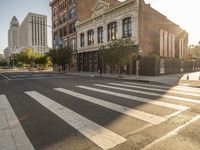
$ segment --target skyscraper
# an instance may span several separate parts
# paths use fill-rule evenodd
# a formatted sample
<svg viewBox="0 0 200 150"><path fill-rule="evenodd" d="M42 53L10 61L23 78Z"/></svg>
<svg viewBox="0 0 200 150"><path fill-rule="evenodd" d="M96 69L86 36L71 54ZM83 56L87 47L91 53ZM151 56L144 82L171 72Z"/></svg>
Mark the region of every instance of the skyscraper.
<svg viewBox="0 0 200 150"><path fill-rule="evenodd" d="M10 27L8 31L8 47L10 50L10 54L16 51L19 46L19 23L16 17L14 16L11 21L10 23Z"/></svg>
<svg viewBox="0 0 200 150"><path fill-rule="evenodd" d="M20 25L19 30L20 39L19 40L19 51L21 51L25 48L32 48L35 52L44 53L48 51L47 40L47 16L39 14L32 13L28 13L28 14Z"/></svg>

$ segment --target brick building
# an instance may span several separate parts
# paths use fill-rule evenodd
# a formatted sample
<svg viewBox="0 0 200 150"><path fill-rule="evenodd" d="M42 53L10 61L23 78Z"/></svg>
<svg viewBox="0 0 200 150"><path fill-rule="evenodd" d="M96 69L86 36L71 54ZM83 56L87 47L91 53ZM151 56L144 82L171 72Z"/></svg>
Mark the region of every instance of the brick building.
<svg viewBox="0 0 200 150"><path fill-rule="evenodd" d="M165 16L154 9L148 4L145 4L144 0L127 0L117 5L111 7L107 6L106 2L102 0L98 0L93 8L92 13L90 18L78 23L77 26L77 50L78 54L77 63L78 71L92 71L96 72L99 68L99 64L98 51L100 46L108 44L110 41L121 38L125 38L130 37L134 43L138 48L138 52L145 58L148 56L156 55L161 58L174 58L187 60L188 33L177 25L171 21ZM135 74L135 59L126 67L126 72L130 74ZM142 61L141 68L144 71L140 74L150 74L144 72L150 68L147 67L149 63L147 59ZM105 72L112 72L111 68L107 67L102 70ZM163 67L162 60L156 67ZM152 66L151 70L155 70L156 66ZM99 35L103 35L101 38L99 42ZM110 38L112 34L115 38Z"/></svg>
<svg viewBox="0 0 200 150"><path fill-rule="evenodd" d="M118 38L130 37L138 48L138 52L145 58L147 56L156 55L162 59L160 62L153 62L152 65L151 70L155 70L155 68L159 68L159 72L162 72L163 63L163 59L171 58L185 60L187 60L188 33L170 20L165 16L154 9L149 4L145 4L144 0L127 0L123 2L116 0L53 0L50 4L52 11L52 38L54 48L59 45L66 46L68 45L74 49L74 53L76 57L74 57L74 65L78 71L91 71L96 72L99 68L99 59L98 50L100 46ZM130 74L134 74L135 68L135 59L128 65L126 72ZM148 60L141 62L141 70L148 70ZM147 73L147 75L154 74L159 74L157 73ZM110 70L103 70L106 72L110 72ZM155 63L159 64L155 67ZM140 74L146 74L145 72Z"/></svg>
<svg viewBox="0 0 200 150"><path fill-rule="evenodd" d="M52 11L52 44L55 49L57 43L63 45L61 46L65 46L70 45L75 51L76 49L76 23L84 20L91 17L92 11L92 9L96 3L97 0L52 0L52 2L50 2L50 4ZM110 6L111 7L115 5L121 3L117 0L105 0Z"/></svg>
<svg viewBox="0 0 200 150"><path fill-rule="evenodd" d="M188 34L187 32L171 21L165 16L154 9L149 5L151 4L145 4L144 0L141 0L139 4L139 32L138 30L139 36L139 49L141 49L142 50L144 54L148 54L153 53L161 56L162 57L175 57L181 59L187 59Z"/></svg>

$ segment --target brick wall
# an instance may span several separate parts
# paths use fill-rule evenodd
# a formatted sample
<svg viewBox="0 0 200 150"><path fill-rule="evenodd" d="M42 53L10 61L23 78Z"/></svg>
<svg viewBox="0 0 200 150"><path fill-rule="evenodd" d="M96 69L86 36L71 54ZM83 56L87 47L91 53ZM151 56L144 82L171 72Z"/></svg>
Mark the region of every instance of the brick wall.
<svg viewBox="0 0 200 150"><path fill-rule="evenodd" d="M187 46L188 40L188 33L182 29L177 25L171 21L167 19L167 17L157 11L147 4L145 4L144 0L140 0L139 9L139 49L143 51L145 55L148 55L149 53L160 54L160 29L162 29L166 31L175 35L175 48L177 59L178 57L178 43L180 38L182 38Z"/></svg>

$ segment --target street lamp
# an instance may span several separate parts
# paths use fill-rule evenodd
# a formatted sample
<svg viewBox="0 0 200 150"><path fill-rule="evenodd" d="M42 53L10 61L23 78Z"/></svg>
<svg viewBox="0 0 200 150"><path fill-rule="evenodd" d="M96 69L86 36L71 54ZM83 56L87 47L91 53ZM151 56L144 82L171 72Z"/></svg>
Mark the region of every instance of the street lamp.
<svg viewBox="0 0 200 150"><path fill-rule="evenodd" d="M139 51L136 56L136 78L137 80L139 76L139 72L140 66L139 67L140 63L140 62L142 55L142 50L139 50Z"/></svg>

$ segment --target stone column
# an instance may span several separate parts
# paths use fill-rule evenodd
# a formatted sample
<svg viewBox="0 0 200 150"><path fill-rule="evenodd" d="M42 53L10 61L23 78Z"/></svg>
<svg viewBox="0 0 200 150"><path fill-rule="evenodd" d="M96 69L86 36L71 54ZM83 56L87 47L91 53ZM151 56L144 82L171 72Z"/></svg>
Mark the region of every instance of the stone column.
<svg viewBox="0 0 200 150"><path fill-rule="evenodd" d="M123 34L122 33L122 20L118 20L120 21L117 21L117 39L118 39L122 38Z"/></svg>

